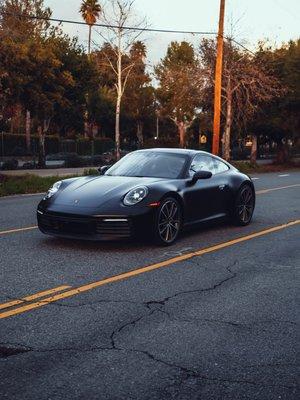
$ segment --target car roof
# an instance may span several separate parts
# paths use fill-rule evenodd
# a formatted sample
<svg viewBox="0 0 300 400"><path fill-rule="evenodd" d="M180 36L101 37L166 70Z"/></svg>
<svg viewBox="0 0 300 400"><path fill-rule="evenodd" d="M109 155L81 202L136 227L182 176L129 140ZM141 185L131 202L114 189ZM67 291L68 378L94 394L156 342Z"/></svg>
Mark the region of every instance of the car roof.
<svg viewBox="0 0 300 400"><path fill-rule="evenodd" d="M200 153L212 155L210 153L203 151L190 149L174 148L151 148L147 149L142 149L137 151L148 151L161 152L177 154L184 154L192 156Z"/></svg>
<svg viewBox="0 0 300 400"><path fill-rule="evenodd" d="M232 169L236 170L237 169L228 162L220 157L208 152L200 150L187 149L177 148L148 148L150 149L145 149L135 150L138 151L147 151L162 152L174 154L182 154L187 155L192 158L193 157L198 154L208 155L214 157L214 158L219 160L226 164L230 169Z"/></svg>

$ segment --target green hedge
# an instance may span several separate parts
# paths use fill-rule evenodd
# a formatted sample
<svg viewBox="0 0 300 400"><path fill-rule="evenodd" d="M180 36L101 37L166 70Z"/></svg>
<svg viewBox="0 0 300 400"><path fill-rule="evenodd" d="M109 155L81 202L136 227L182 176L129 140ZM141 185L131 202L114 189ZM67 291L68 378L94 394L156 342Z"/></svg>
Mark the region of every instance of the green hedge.
<svg viewBox="0 0 300 400"><path fill-rule="evenodd" d="M95 138L93 142L89 139L79 138L75 140L63 139L56 135L47 135L45 138L45 150L46 154L65 153L76 153L79 155L85 155L100 154L113 148L114 148L114 143L112 139L108 138ZM26 148L26 136L23 134L18 134L0 133L0 156L9 156L13 157L38 154L39 144L39 137L36 135L31 135L31 150L29 155Z"/></svg>

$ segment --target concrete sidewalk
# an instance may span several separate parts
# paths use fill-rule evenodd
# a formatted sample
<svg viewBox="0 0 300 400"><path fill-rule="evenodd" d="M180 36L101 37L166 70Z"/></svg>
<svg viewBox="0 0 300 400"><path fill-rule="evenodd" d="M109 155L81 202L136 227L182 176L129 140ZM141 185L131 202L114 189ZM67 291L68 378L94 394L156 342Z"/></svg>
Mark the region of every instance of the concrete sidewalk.
<svg viewBox="0 0 300 400"><path fill-rule="evenodd" d="M82 175L84 174L84 170L91 168L98 168L96 167L79 167L77 168L68 168L46 169L38 169L18 170L0 171L0 174L11 176L20 176L28 174L33 175L44 177L53 176L57 176L78 175Z"/></svg>

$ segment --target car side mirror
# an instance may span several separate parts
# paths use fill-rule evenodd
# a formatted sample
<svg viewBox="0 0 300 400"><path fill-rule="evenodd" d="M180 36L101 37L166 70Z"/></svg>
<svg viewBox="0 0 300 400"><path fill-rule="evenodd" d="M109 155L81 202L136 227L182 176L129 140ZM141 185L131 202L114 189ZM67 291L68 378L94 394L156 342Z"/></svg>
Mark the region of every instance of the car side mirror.
<svg viewBox="0 0 300 400"><path fill-rule="evenodd" d="M212 177L212 173L213 172L209 171L199 170L201 171L196 171L190 181L190 184L195 184L198 180L203 179L208 179Z"/></svg>
<svg viewBox="0 0 300 400"><path fill-rule="evenodd" d="M107 165L105 165L100 167L99 166L98 171L100 175L104 175L106 171L111 167Z"/></svg>

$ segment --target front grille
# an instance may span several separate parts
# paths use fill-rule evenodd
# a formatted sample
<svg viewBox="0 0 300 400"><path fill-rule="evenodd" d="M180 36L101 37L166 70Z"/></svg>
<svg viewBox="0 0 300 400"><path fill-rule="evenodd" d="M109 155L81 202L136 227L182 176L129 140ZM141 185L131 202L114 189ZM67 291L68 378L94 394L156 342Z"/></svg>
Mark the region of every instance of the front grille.
<svg viewBox="0 0 300 400"><path fill-rule="evenodd" d="M69 233L78 234L91 235L96 233L96 222L86 218L78 218L61 216L45 215L41 215L40 218L40 223L43 228L48 229L54 232L61 233Z"/></svg>
<svg viewBox="0 0 300 400"><path fill-rule="evenodd" d="M99 221L98 221L96 225L96 231L99 235L108 236L129 237L132 233L132 229L130 221L126 219L122 220L120 220L116 219L116 220L111 219L105 220L107 219L103 219Z"/></svg>
<svg viewBox="0 0 300 400"><path fill-rule="evenodd" d="M41 228L52 233L56 233L82 235L97 235L101 240L101 237L117 237L121 238L130 237L132 234L132 222L126 218L117 218L95 217L79 216L55 213L46 213L39 216L39 223Z"/></svg>

